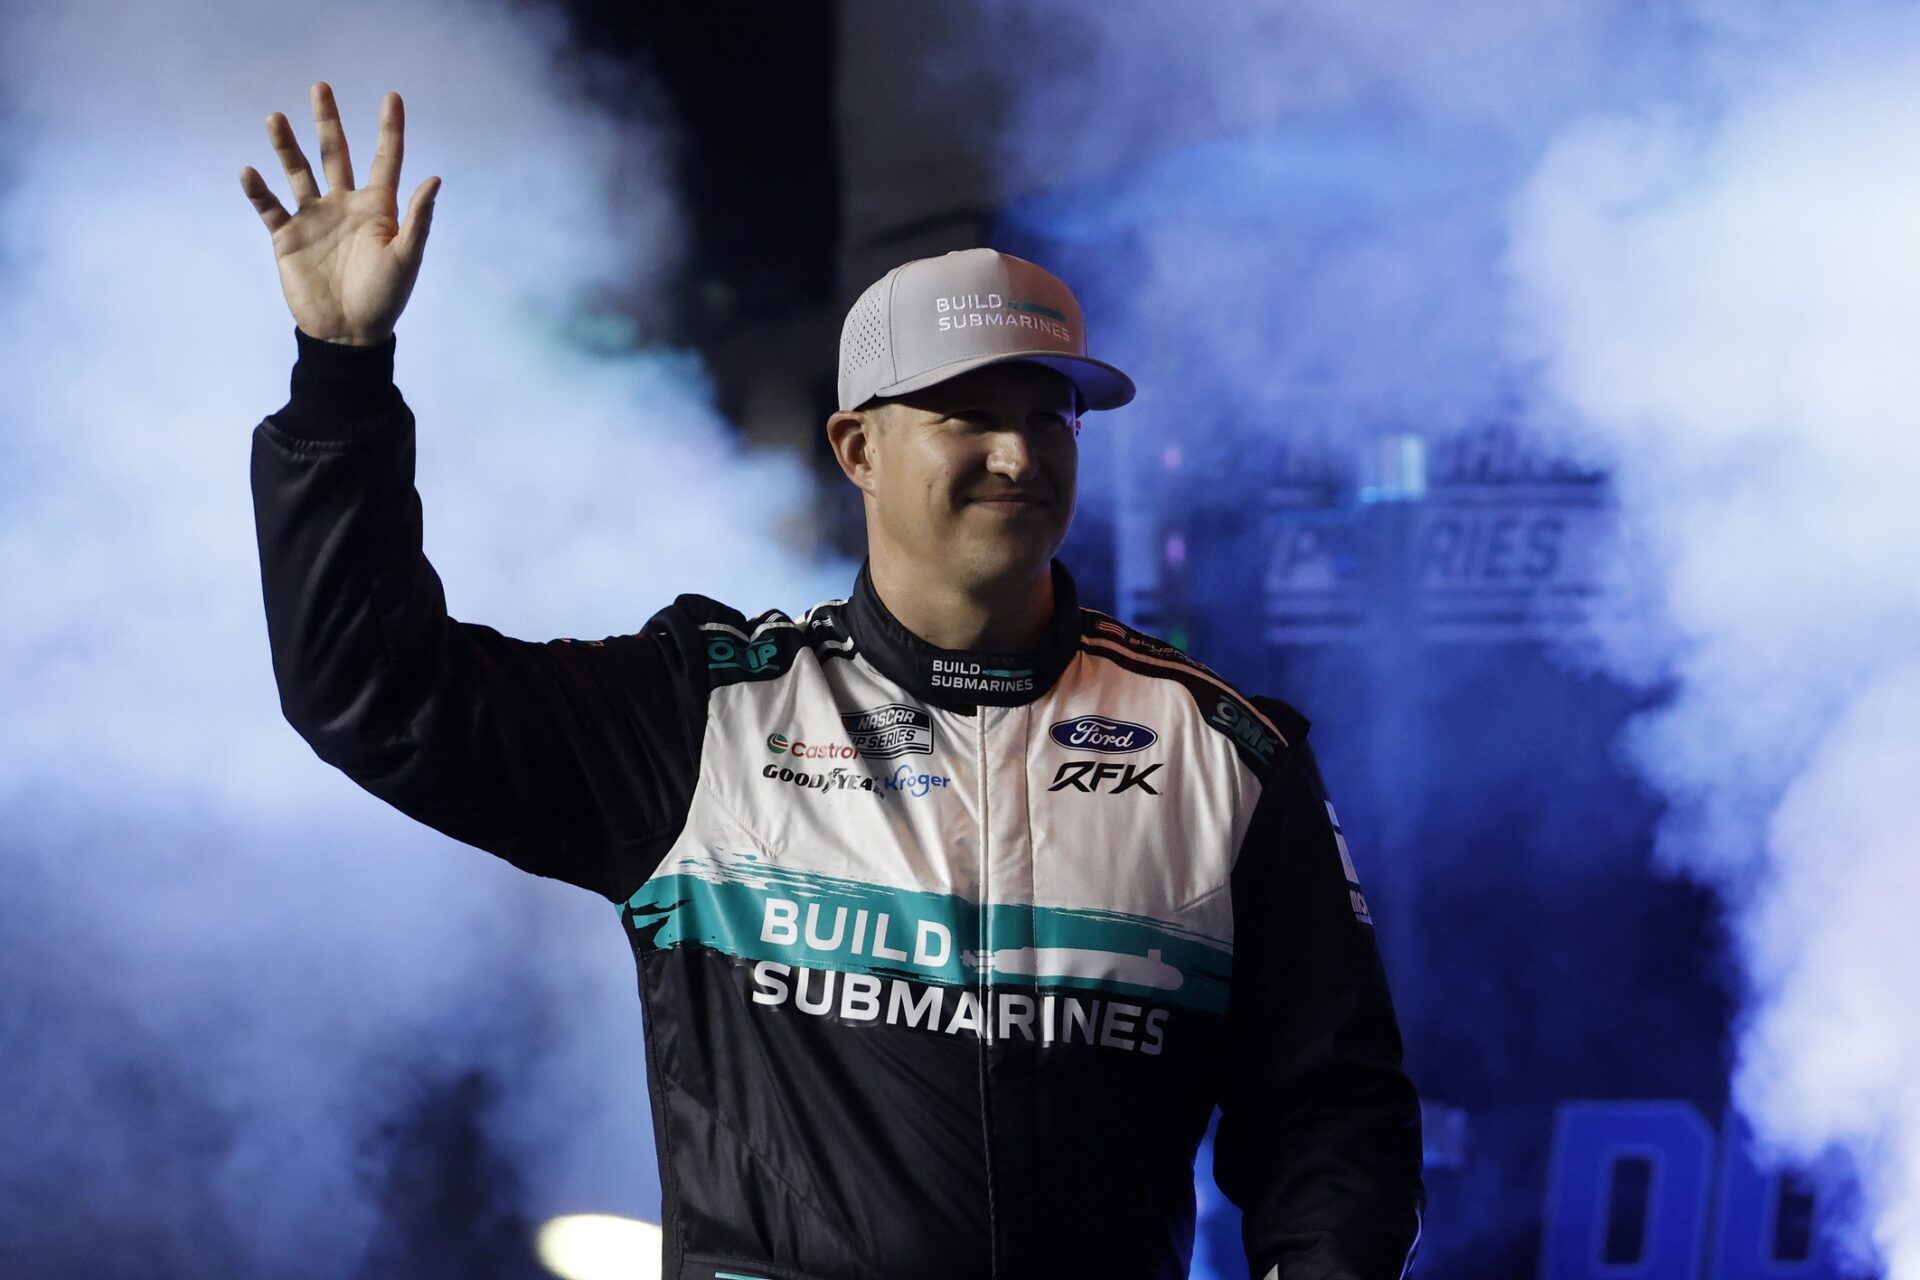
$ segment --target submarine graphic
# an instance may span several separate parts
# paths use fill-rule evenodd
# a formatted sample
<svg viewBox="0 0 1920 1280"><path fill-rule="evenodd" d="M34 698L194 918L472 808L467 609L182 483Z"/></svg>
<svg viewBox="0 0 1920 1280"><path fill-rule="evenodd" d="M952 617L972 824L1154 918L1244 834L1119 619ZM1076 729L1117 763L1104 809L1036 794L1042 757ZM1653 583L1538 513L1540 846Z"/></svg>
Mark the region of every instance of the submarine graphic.
<svg viewBox="0 0 1920 1280"><path fill-rule="evenodd" d="M1002 949L990 952L962 951L962 963L975 970L991 969L1000 974L1040 978L1067 977L1114 980L1157 990L1175 991L1185 982L1181 970L1161 960L1161 950L1149 949L1144 956L1086 948L1024 947Z"/></svg>

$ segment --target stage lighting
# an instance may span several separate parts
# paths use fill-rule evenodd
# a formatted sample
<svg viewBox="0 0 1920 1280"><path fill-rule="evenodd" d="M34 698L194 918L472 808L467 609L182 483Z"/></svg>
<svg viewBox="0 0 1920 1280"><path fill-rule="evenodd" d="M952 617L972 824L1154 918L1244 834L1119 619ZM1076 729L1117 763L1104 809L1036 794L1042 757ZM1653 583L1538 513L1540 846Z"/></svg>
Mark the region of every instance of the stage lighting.
<svg viewBox="0 0 1920 1280"><path fill-rule="evenodd" d="M661 1280L662 1229L657 1225L608 1214L559 1215L541 1226L535 1242L540 1261L561 1280Z"/></svg>

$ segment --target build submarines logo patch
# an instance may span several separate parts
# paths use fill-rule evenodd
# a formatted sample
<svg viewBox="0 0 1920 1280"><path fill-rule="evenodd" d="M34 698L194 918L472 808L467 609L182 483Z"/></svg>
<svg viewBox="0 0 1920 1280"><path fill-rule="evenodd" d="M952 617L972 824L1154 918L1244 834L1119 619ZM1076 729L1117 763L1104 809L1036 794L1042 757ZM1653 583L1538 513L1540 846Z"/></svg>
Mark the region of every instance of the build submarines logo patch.
<svg viewBox="0 0 1920 1280"><path fill-rule="evenodd" d="M712 850L676 858L621 906L636 948L659 952L694 943L734 958L748 986L745 996L754 1005L787 1008L853 1025L887 1024L935 1032L1159 1055L1188 1015L1224 1016L1231 982L1232 944L1168 921L1110 911L996 903L990 912L962 896L882 885L788 868L754 850L715 857Z"/></svg>
<svg viewBox="0 0 1920 1280"><path fill-rule="evenodd" d="M998 667L971 660L933 658L928 667L928 682L931 687L986 694L1018 694L1032 691L1035 686L1035 674L1033 668L1017 667Z"/></svg>
<svg viewBox="0 0 1920 1280"><path fill-rule="evenodd" d="M936 297L934 303L937 331L946 332L977 328L1016 329L1040 334L1063 344L1075 344L1075 335L1064 314L1057 308L1029 299L1009 299L1001 293L989 291Z"/></svg>
<svg viewBox="0 0 1920 1280"><path fill-rule="evenodd" d="M823 926L823 904L767 896L757 942L814 962L760 959L751 966L753 1004L791 1007L848 1024L879 1023L992 1039L1018 1035L1033 1043L1070 1045L1076 1042L1157 1056L1162 1050L1171 1008L1148 1000L1117 998L1112 991L1010 991L977 984L979 976L997 971L1038 978L1072 962L1069 948L1014 948L998 954L955 949L955 919L896 919L888 911L875 912L868 942L868 908L853 909L849 939L849 906L833 906L830 929ZM1148 988L1178 989L1185 977L1152 949L1145 957L1088 950L1081 953L1101 973ZM843 950L870 963L849 965L839 954Z"/></svg>

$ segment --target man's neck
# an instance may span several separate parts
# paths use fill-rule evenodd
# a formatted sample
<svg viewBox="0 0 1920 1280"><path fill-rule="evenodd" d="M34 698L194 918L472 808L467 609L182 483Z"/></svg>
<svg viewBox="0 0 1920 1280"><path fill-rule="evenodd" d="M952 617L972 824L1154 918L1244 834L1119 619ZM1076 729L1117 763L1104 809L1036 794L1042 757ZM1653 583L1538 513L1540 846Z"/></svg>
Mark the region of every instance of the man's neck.
<svg viewBox="0 0 1920 1280"><path fill-rule="evenodd" d="M869 557L870 574L875 592L894 618L923 641L938 648L1003 653L1027 652L1041 643L1055 608L1051 565L1043 565L1034 578L984 595L915 572L889 557Z"/></svg>

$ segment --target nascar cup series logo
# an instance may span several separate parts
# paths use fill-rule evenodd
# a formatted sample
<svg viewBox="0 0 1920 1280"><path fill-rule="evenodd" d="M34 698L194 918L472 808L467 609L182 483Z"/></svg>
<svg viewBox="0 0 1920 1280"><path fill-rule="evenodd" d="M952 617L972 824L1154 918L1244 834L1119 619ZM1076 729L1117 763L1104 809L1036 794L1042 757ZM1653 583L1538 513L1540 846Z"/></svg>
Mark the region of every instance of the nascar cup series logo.
<svg viewBox="0 0 1920 1280"><path fill-rule="evenodd" d="M1146 726L1094 714L1087 714L1052 724L1049 734L1057 744L1071 749L1110 754L1123 754L1142 750L1157 742L1157 732Z"/></svg>
<svg viewBox="0 0 1920 1280"><path fill-rule="evenodd" d="M905 704L890 703L841 716L843 724L858 754L869 759L885 759L914 754L932 754L932 718L926 710Z"/></svg>

